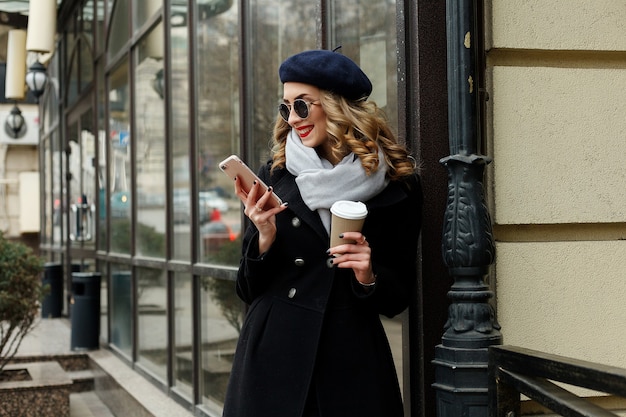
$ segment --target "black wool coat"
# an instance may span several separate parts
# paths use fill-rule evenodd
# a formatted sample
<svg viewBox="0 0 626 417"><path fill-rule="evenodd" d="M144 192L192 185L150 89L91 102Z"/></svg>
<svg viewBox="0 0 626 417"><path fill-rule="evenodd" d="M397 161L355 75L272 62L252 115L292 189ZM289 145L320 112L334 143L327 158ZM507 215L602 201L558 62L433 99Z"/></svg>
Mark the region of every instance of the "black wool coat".
<svg viewBox="0 0 626 417"><path fill-rule="evenodd" d="M271 175L267 164L258 174L288 204L288 209L276 215L277 236L268 253L258 254L258 232L252 224L244 234L242 256L237 281L237 293L249 307L238 342L224 407L224 417L301 417L309 395L317 402L321 417L403 417L402 401L396 373L388 341L379 318L380 314L393 318L407 307L416 280L417 244L421 223L422 192L418 176L402 182L393 181L378 195L365 203L369 213L362 230L372 250L372 265L377 278L376 285L368 291L358 284L351 269L340 269L332 265L326 252L329 246L329 237L318 215L304 204L293 175L284 169L275 170Z"/></svg>

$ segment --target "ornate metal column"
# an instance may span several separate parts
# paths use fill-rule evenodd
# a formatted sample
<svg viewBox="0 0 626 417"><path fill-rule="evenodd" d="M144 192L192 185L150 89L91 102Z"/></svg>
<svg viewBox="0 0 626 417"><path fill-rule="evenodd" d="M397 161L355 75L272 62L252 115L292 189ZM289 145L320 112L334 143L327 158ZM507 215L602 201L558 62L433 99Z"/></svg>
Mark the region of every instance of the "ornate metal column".
<svg viewBox="0 0 626 417"><path fill-rule="evenodd" d="M482 181L485 167L491 160L485 156L477 154L480 141L480 100L479 87L481 74L478 59L482 45L476 42L483 37L479 34L478 15L479 0L447 0L448 107L450 155L440 161L448 169L448 196L444 219L442 249L444 261L454 282L448 295L451 300L448 319L441 344L435 348L435 384L438 417L488 416L488 388L487 352L489 345L500 344L502 339L493 309L488 300L494 295L484 281L495 255L490 216L485 202Z"/></svg>

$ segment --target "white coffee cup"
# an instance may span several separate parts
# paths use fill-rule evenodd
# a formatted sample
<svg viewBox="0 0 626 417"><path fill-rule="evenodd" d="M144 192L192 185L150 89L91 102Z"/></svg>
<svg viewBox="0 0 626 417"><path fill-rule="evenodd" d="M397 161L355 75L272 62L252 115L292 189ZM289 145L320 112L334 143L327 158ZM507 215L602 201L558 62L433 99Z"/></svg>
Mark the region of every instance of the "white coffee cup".
<svg viewBox="0 0 626 417"><path fill-rule="evenodd" d="M331 216L330 243L330 248L341 244L350 243L356 243L356 241L349 239L345 239L339 238L339 235L345 232L360 232L368 213L366 205L362 202L358 202L345 200L341 200L334 203L330 208Z"/></svg>

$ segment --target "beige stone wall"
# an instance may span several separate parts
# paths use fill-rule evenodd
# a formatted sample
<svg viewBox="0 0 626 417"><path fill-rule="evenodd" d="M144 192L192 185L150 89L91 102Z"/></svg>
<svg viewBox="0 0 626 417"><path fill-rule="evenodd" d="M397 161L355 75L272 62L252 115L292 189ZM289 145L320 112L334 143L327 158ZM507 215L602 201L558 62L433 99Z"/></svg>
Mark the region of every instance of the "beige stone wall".
<svg viewBox="0 0 626 417"><path fill-rule="evenodd" d="M40 226L39 193L38 181L33 180L33 175L29 176L23 174L39 172L39 158L37 142L39 126L33 119L37 114L37 106L28 104L18 104L20 109L25 117L28 128L28 138L21 138L29 144L13 144L11 140L7 140L7 135L4 130L6 116L13 106L12 104L1 104L0 109L0 158L0 231L10 238L22 238L24 234L37 235Z"/></svg>
<svg viewBox="0 0 626 417"><path fill-rule="evenodd" d="M626 76L626 6L623 1L607 0L488 0L486 21L488 60L487 76L489 93L487 130L489 141L488 154L495 159L489 168L487 186L497 245L497 258L494 270L497 312L505 343L618 366L626 368L626 267Z"/></svg>

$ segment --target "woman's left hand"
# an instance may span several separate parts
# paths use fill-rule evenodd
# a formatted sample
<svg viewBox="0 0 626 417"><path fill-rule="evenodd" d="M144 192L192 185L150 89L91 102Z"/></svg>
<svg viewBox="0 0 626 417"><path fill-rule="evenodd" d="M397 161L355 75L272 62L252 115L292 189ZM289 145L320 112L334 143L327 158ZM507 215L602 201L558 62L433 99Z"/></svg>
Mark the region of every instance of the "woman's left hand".
<svg viewBox="0 0 626 417"><path fill-rule="evenodd" d="M356 243L348 243L329 248L329 255L334 256L333 260L333 264L340 268L349 268L353 269L356 278L358 282L364 285L372 284L376 279L374 276L371 263L371 249L364 235L359 232L344 232L342 238L356 241Z"/></svg>

